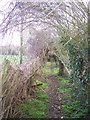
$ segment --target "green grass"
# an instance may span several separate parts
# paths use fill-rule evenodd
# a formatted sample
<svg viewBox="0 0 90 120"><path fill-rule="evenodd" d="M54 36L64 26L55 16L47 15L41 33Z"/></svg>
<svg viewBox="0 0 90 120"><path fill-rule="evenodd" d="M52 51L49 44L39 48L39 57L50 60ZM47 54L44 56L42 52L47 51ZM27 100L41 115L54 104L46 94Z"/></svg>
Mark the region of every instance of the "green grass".
<svg viewBox="0 0 90 120"><path fill-rule="evenodd" d="M48 90L48 86L47 83L45 83L39 80L36 80L36 84L41 84L42 83L41 87L40 85L38 89L44 89L42 90L46 91ZM38 91L38 90L37 89L37 91Z"/></svg>
<svg viewBox="0 0 90 120"><path fill-rule="evenodd" d="M45 117L45 112L46 106L44 102L37 99L34 99L30 102L28 101L21 104L20 108L23 114L23 117L28 118L45 118L46 116Z"/></svg>
<svg viewBox="0 0 90 120"><path fill-rule="evenodd" d="M57 66L56 68L55 62L51 63L52 62L48 62L44 65L43 70L42 68L43 73L46 77L50 75L55 75L53 76L57 77L59 72L59 68Z"/></svg>
<svg viewBox="0 0 90 120"><path fill-rule="evenodd" d="M38 80L35 82L39 83L43 83L43 85L39 86L36 90L36 98L26 101L20 104L22 105L19 106L19 110L21 114L22 114L24 118L46 118L47 116L46 112L47 108L47 105L48 97L46 93L47 89L48 89L48 85L47 84L42 82Z"/></svg>
<svg viewBox="0 0 90 120"><path fill-rule="evenodd" d="M0 64L4 62L5 59L8 59L11 63L12 64L19 64L20 62L20 57L15 55L0 55ZM28 58L26 56L23 56L23 61L24 61Z"/></svg>
<svg viewBox="0 0 90 120"><path fill-rule="evenodd" d="M54 67L53 71L53 75L56 77L57 77L59 72L59 68L58 67Z"/></svg>
<svg viewBox="0 0 90 120"><path fill-rule="evenodd" d="M46 77L50 75L51 74L51 70L50 69L51 63L49 62L47 62L42 69L43 73Z"/></svg>

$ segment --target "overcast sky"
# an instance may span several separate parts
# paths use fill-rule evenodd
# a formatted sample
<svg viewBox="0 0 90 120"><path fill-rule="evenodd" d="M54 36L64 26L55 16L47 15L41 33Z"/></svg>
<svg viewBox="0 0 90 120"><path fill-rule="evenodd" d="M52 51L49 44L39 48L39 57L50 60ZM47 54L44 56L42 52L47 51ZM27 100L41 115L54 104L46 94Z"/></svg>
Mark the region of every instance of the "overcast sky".
<svg viewBox="0 0 90 120"><path fill-rule="evenodd" d="M12 37L12 35L10 36L10 35L8 35L4 39L1 39L1 37L0 37L0 46L2 46L2 45L10 45L10 44L13 44L13 45L20 45L20 37L19 37L19 33L15 32ZM15 1L15 0L2 0L0 1L0 12L1 10L6 11L7 10L7 8L10 2L12 1ZM60 1L60 0L19 0L19 1L24 1L25 2L25 1L34 1L34 2L38 2L38 1L41 2L41 1L44 1L44 2L47 1L47 2L50 2L50 1ZM2 20L3 19L2 14L0 14L0 24ZM90 0L83 0L85 3L89 2ZM69 0L64 0L64 1L69 1ZM18 0L17 0L18 1ZM71 0L70 0L71 1ZM8 38L8 39L7 39Z"/></svg>
<svg viewBox="0 0 90 120"><path fill-rule="evenodd" d="M19 46L20 44L20 37L18 36L20 36L18 32L16 32L12 35L11 33L11 35L7 34L4 39L1 39L1 36L0 38L0 46L4 45L3 46L7 45L11 45L11 44ZM0 10L6 11L10 2L12 1L16 1L14 0L1 0L0 3ZM0 23L2 19L3 18L1 13L0 16Z"/></svg>

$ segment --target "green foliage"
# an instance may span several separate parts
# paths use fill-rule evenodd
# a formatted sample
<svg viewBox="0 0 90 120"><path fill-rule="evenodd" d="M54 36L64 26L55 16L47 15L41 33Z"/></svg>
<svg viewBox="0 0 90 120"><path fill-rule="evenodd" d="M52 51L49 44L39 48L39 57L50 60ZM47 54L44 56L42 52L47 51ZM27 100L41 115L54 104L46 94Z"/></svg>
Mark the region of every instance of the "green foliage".
<svg viewBox="0 0 90 120"><path fill-rule="evenodd" d="M53 75L56 77L57 77L59 72L59 68L58 67L54 67L53 71Z"/></svg>
<svg viewBox="0 0 90 120"><path fill-rule="evenodd" d="M42 84L42 85L38 87L36 92L40 92L39 91L38 89L46 91L48 90L48 86L47 83L45 83L39 80L36 80L36 84Z"/></svg>
<svg viewBox="0 0 90 120"><path fill-rule="evenodd" d="M47 62L43 68L42 70L44 75L45 77L46 75L46 77L50 75L55 75L53 76L57 77L59 72L59 68L57 67L55 62Z"/></svg>
<svg viewBox="0 0 90 120"><path fill-rule="evenodd" d="M64 115L61 115L65 118L81 118L85 117L86 113L87 115L87 110L86 106L82 106L79 101L75 101L77 100L72 98L72 94L73 94L71 85L72 85L68 79L62 79L58 78L59 80L59 87L57 88L57 92L61 97L62 95L61 105L62 103L62 114Z"/></svg>
<svg viewBox="0 0 90 120"><path fill-rule="evenodd" d="M46 106L44 102L37 99L33 99L33 100L29 102L30 101L25 102L21 104L20 109L22 111L23 115L23 117L28 118L44 118L45 116L45 114Z"/></svg>
<svg viewBox="0 0 90 120"><path fill-rule="evenodd" d="M70 92L69 91L69 89L64 88L60 89L62 88L58 88L57 91L59 93L63 93L61 94L66 93Z"/></svg>
<svg viewBox="0 0 90 120"><path fill-rule="evenodd" d="M72 90L75 90L72 92L76 93L74 97L76 98L76 96L78 96L76 100L79 99L80 99L81 95L81 92L83 95L83 92L87 92L86 88L86 84L85 84L88 79L88 74L85 69L86 65L86 59L81 51L76 49L75 47L76 46L72 44L68 44L68 51L70 63L71 75L71 82L73 83ZM86 103L86 99L85 98L84 105ZM86 90L83 90L84 89Z"/></svg>
<svg viewBox="0 0 90 120"><path fill-rule="evenodd" d="M62 105L62 110L63 110L66 117L68 116L70 118L76 118L85 117L86 113L87 113L87 109L85 107L85 109L81 106L80 105L77 101L74 101L70 104Z"/></svg>
<svg viewBox="0 0 90 120"><path fill-rule="evenodd" d="M50 68L49 68L51 64L50 62L47 62L42 69L42 71L44 75L44 76L48 77L47 76L51 74Z"/></svg>

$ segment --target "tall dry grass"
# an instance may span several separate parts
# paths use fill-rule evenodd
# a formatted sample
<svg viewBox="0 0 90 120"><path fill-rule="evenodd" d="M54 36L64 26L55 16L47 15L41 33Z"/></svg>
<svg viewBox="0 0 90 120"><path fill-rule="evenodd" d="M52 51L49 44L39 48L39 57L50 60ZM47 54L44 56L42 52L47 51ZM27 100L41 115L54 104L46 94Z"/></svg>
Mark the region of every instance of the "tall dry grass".
<svg viewBox="0 0 90 120"><path fill-rule="evenodd" d="M2 79L1 78L0 80L2 80L2 99L1 98L2 102L2 113L4 118L8 118L8 117L12 118L17 116L19 114L17 110L18 105L24 100L31 96L32 95L34 90L33 89L32 85L34 84L34 78L36 73L37 73L41 66L41 64L39 60L39 58L36 59L31 62L29 60L27 63L13 67L7 59L3 64L2 75Z"/></svg>

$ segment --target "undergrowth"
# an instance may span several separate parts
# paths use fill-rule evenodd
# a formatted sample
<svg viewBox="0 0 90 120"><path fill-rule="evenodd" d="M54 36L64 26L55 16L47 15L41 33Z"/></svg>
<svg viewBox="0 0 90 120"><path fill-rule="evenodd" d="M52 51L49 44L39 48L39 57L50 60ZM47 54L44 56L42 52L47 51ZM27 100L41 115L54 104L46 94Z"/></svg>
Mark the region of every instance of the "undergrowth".
<svg viewBox="0 0 90 120"><path fill-rule="evenodd" d="M57 77L59 72L59 68L57 67L56 66L55 62L47 62L44 66L42 70L44 76L47 77L50 75L55 75L53 76Z"/></svg>
<svg viewBox="0 0 90 120"><path fill-rule="evenodd" d="M22 115L23 118L46 118L47 116L46 112L47 108L48 97L46 93L46 92L48 89L48 85L45 83L38 80L37 79L36 83L42 83L42 85L36 88L36 97L32 99L26 101L20 104L22 105L19 106L19 110Z"/></svg>
<svg viewBox="0 0 90 120"><path fill-rule="evenodd" d="M61 104L62 112L62 116L65 118L81 118L85 117L86 113L87 113L87 109L82 106L81 107L79 101L74 101L76 100L72 99L72 93L73 95L72 90L71 84L68 79L60 78L58 76L59 82L59 87L57 89L57 93L62 97Z"/></svg>
<svg viewBox="0 0 90 120"><path fill-rule="evenodd" d="M51 74L50 65L51 67L51 62L47 62L43 67L42 70L42 74L45 76L43 77L47 77Z"/></svg>

